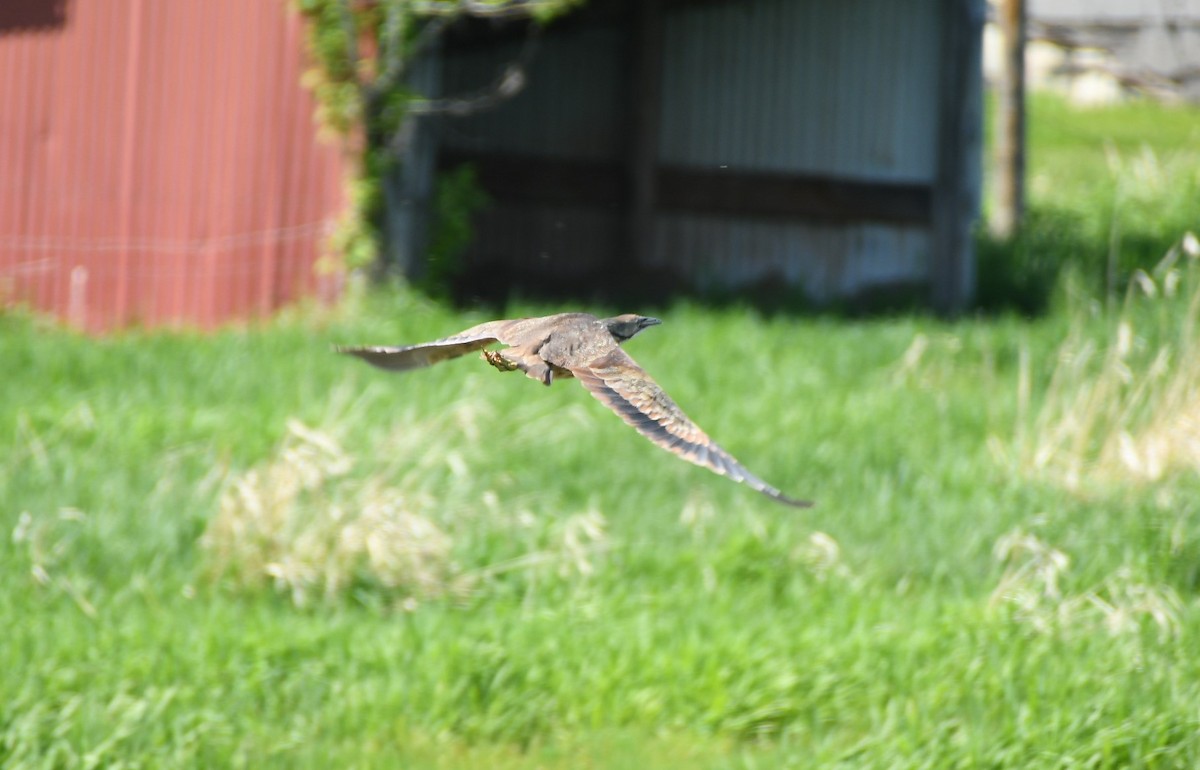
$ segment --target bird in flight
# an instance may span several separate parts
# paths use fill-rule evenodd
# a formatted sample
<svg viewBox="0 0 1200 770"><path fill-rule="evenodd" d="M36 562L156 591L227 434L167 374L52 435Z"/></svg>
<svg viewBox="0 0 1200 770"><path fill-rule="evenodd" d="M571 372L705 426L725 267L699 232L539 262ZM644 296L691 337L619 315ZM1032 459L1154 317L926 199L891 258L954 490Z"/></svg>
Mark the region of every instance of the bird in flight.
<svg viewBox="0 0 1200 770"><path fill-rule="evenodd" d="M563 313L550 316L486 322L444 339L403 347L371 346L336 347L338 353L353 355L385 370L404 371L425 367L479 350L487 362L501 371L519 370L548 387L557 378L574 378L632 427L661 447L690 462L747 485L781 503L799 507L810 507L811 502L793 499L751 473L731 455L711 440L619 345L661 320L632 313L603 319L584 313ZM497 342L509 346L498 350L486 349Z"/></svg>

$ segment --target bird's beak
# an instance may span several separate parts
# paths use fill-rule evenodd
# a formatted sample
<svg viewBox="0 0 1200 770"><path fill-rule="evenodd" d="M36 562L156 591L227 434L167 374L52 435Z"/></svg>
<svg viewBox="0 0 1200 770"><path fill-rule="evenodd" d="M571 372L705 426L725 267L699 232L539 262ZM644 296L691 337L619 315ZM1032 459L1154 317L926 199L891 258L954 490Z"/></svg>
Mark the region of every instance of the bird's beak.
<svg viewBox="0 0 1200 770"><path fill-rule="evenodd" d="M641 319L640 326L643 328L662 324L662 321L660 319L651 317L644 317Z"/></svg>

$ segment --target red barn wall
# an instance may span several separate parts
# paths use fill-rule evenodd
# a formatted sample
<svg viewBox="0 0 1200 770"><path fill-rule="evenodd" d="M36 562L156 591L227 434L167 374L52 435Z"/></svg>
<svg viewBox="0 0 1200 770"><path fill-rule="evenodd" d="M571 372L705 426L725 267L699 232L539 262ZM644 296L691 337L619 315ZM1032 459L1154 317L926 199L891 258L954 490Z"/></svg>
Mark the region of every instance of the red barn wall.
<svg viewBox="0 0 1200 770"><path fill-rule="evenodd" d="M27 305L93 332L131 324L211 327L227 321L263 315L300 296L336 294L337 277L315 268L342 200L342 163L335 143L318 141L311 96L299 83L305 66L302 22L283 0L6 0L0 4L0 303Z"/></svg>

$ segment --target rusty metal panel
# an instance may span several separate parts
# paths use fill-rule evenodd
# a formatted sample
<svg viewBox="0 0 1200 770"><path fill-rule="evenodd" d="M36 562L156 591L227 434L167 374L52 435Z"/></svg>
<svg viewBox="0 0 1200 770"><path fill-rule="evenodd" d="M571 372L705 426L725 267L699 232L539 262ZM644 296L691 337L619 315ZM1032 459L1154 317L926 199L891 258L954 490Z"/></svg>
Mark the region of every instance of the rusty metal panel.
<svg viewBox="0 0 1200 770"><path fill-rule="evenodd" d="M0 11L0 301L24 303L94 332L128 324L213 326L231 320L266 314L301 295L337 291L332 278L319 276L314 269L332 220L341 207L342 171L338 148L317 142L311 97L298 85L304 65L301 22L278 0L76 0L54 4L50 14L40 0L7 0Z"/></svg>
<svg viewBox="0 0 1200 770"><path fill-rule="evenodd" d="M937 3L932 0L844 0L840 2L799 2L795 0L758 0L754 2L686 4L674 7L665 20L663 103L660 142L663 163L801 172L862 179L931 183L936 165L936 100L939 60Z"/></svg>

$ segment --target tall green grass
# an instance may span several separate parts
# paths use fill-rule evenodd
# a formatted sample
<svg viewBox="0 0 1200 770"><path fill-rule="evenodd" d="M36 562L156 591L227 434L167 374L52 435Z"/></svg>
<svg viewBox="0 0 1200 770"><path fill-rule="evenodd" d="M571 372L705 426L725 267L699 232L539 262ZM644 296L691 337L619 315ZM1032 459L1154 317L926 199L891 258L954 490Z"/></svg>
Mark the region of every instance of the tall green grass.
<svg viewBox="0 0 1200 770"><path fill-rule="evenodd" d="M470 359L392 378L328 352L329 342L419 340L471 322L408 296L374 299L339 316L314 314L204 338L144 332L94 341L11 316L1 320L0 355L18 364L2 382L4 454L0 610L7 622L0 658L0 749L6 766L643 766L825 766L1188 767L1200 759L1196 633L1196 481L1184 472L1147 489L1117 484L1083 494L1013 468L988 450L989 438L1017 448L1022 354L1050 368L1062 323L790 320L734 310L667 309L665 324L630 349L713 435L764 477L819 504L799 514L655 449L568 381L548 390ZM1061 555L1052 592L1030 562L1033 544Z"/></svg>
<svg viewBox="0 0 1200 770"><path fill-rule="evenodd" d="M1049 473L1070 488L1079 489L1113 480L1155 482L1172 473L1200 470L1200 242L1190 231L1169 252L1152 272L1135 271L1119 313L1104 313L1102 304L1077 295L1069 332L1056 352L1054 372L1044 392L1037 416L1023 418L1018 442L1027 470ZM1029 412L1030 372L1027 365L1021 373L1022 412ZM1109 339L1095 339L1096 318L1109 318Z"/></svg>
<svg viewBox="0 0 1200 770"><path fill-rule="evenodd" d="M1027 313L1045 312L1061 274L1070 273L1091 292L1119 298L1136 270L1151 270L1185 231L1200 232L1200 124L1194 107L1139 102L1079 109L1050 94L1033 94L1028 109L1027 214L1023 230L1011 241L998 241L982 233L978 240L980 278L979 305L986 309L1014 308Z"/></svg>
<svg viewBox="0 0 1200 770"><path fill-rule="evenodd" d="M772 484L818 502L810 511L791 510L657 450L570 381L548 389L470 358L397 377L330 353L331 343L421 341L479 322L400 290L353 298L337 311L301 310L266 324L207 335L135 331L93 340L11 312L0 323L0 767L188 767L1189 768L1200 765L1200 619L1200 491L1194 447L1196 291L1183 230L1172 235L1177 261L1134 280L1127 303L1064 289L1057 311L1032 321L1009 316L942 322L919 315L870 320L760 315L749 308L662 307L664 325L632 341L628 349L714 438ZM1173 447L1153 475L1126 461L1151 445Z"/></svg>

